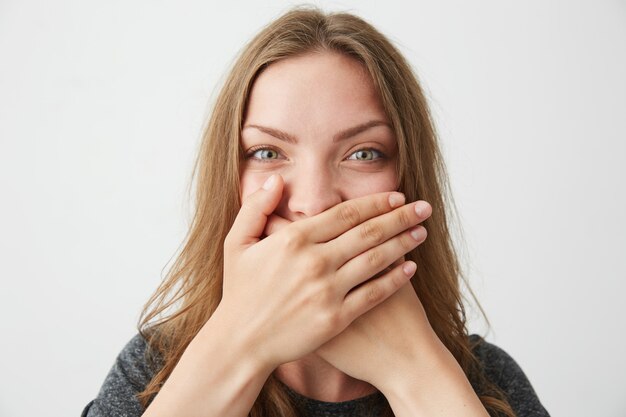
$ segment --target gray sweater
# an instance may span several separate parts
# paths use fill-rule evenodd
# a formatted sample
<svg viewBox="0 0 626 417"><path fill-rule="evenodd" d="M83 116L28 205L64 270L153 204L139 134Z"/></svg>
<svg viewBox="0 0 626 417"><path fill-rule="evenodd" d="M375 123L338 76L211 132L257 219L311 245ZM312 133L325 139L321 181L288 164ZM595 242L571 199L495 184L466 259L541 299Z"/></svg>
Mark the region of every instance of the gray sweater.
<svg viewBox="0 0 626 417"><path fill-rule="evenodd" d="M106 378L96 398L88 403L82 413L81 417L137 417L142 416L144 409L134 395L144 389L154 375L153 371L148 365L144 356L147 344L143 337L137 333L121 351ZM477 335L470 335L470 341L481 341L473 350L484 366L485 373L490 380L504 390L513 409L519 417L542 417L550 415L542 405L528 379L519 366L504 350L483 340ZM283 384L283 386L296 405L301 415L305 417L340 417L377 416L387 403L385 397L379 392L357 399L341 402L325 402L305 397ZM478 393L480 389L470 381Z"/></svg>

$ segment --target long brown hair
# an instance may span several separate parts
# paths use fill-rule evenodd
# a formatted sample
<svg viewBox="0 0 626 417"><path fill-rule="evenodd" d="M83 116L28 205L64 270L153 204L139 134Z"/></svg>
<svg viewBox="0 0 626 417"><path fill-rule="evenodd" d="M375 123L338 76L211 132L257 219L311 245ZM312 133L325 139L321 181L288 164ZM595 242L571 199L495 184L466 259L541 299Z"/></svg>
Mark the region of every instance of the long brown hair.
<svg viewBox="0 0 626 417"><path fill-rule="evenodd" d="M192 178L197 178L195 213L182 250L162 283L143 309L138 329L148 342L154 360L155 376L139 396L144 406L148 405L172 371L188 345L215 310L221 299L223 267L223 242L241 205L239 198L239 178L242 155L240 136L248 96L255 79L261 71L273 62L309 52L330 51L342 53L359 61L372 78L397 139L399 190L406 194L407 201L426 200L433 206L432 215L424 224L428 232L428 239L405 257L417 263L419 269L411 281L435 332L459 363L470 380L477 381L483 388L478 396L490 413L514 416L505 394L485 377L479 361L472 352L466 329L466 316L460 286L463 276L449 230L449 222L454 204L449 189L446 170L438 145L434 124L417 78L402 55L382 34L364 20L347 13L324 13L316 8L298 7L287 12L264 28L242 51L227 78L205 127ZM269 376L250 413L252 417L271 416L297 416L296 410L274 376ZM385 413L393 415L388 407Z"/></svg>

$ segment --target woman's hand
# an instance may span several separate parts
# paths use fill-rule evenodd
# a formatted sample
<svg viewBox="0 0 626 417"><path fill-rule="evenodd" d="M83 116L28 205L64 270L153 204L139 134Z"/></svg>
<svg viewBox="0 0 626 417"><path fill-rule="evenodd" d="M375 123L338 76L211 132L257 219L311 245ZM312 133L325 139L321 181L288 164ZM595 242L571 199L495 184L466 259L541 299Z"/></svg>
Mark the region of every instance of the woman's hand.
<svg viewBox="0 0 626 417"><path fill-rule="evenodd" d="M428 356L435 349L445 349L429 323L424 308L409 281L387 299L356 319L342 332L318 348L316 353L339 370L357 379L366 381L380 389L390 384L408 369L413 369L421 362L431 360ZM267 235L274 234L291 222L273 214L268 222L266 230ZM428 235L424 227L418 229L418 244L423 243ZM431 205L426 205L421 217L424 221L432 214ZM385 270L389 271L405 263L402 256Z"/></svg>
<svg viewBox="0 0 626 417"><path fill-rule="evenodd" d="M386 300L356 319L341 333L318 348L316 353L335 367L354 378L368 382L382 391L393 385L396 380L412 370L417 369L419 364L430 360L430 355L439 340L428 322L424 309L410 282L408 282Z"/></svg>
<svg viewBox="0 0 626 417"><path fill-rule="evenodd" d="M355 378L368 382L384 393L396 416L431 415L452 415L485 416L486 412L459 364L437 336L429 323L424 309L411 284L407 282L388 298L356 319L342 332L318 348L315 353L343 372ZM265 235L272 235L288 225L289 221L278 216L271 215L266 226ZM406 264L401 257L380 274ZM431 206L426 206L421 218L426 219L431 215ZM420 243L426 239L426 232L422 230Z"/></svg>
<svg viewBox="0 0 626 417"><path fill-rule="evenodd" d="M433 346L437 346L439 341L427 318L425 311L410 282L407 282L386 300L356 319L341 333L317 349L316 353L335 367L354 378L368 382L380 389L407 369L414 368L420 361L429 360L424 356L432 351ZM432 213L431 205L426 205L420 217L425 221ZM427 230L422 227L419 231L418 245L427 239ZM404 262L404 256L392 264L390 268L396 267Z"/></svg>
<svg viewBox="0 0 626 417"><path fill-rule="evenodd" d="M354 320L344 331L318 348L315 353L340 370L354 378L366 381L380 390L387 398L396 416L400 417L419 415L451 415L484 416L488 415L458 362L437 336L429 322L424 309L411 283L407 282L386 300ZM403 257L392 264L390 269L404 263ZM429 217L431 213L430 208L424 216Z"/></svg>
<svg viewBox="0 0 626 417"><path fill-rule="evenodd" d="M383 302L358 318L341 333L317 349L316 353L335 367L353 377L370 383L384 394L396 417L421 415L436 416L458 415L484 417L488 414L459 364L435 333L427 319L424 309L411 284L407 283Z"/></svg>
<svg viewBox="0 0 626 417"><path fill-rule="evenodd" d="M397 259L416 247L419 242L411 236L415 225L424 219L415 212L415 204L404 205L404 196L394 192L380 193L344 202L316 216L285 225L278 231L261 240L268 218L280 202L283 185L282 178L276 175L261 189L246 199L224 243L224 266L223 297L214 315L232 330L232 337L250 344L255 349L251 353L264 363L275 367L304 356L343 331L352 321L383 301L405 284L414 273L415 263L408 262L398 266L374 279L369 279L383 270ZM402 269L409 265L408 274Z"/></svg>

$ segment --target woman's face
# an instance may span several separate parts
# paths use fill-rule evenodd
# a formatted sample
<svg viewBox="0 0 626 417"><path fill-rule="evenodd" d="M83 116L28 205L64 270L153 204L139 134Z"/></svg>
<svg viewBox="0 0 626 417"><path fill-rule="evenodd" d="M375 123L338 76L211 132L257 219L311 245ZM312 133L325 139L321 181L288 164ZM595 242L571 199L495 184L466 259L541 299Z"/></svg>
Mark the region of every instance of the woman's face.
<svg viewBox="0 0 626 417"><path fill-rule="evenodd" d="M396 190L398 186L395 170L397 151L396 140L369 75L359 62L339 53L325 52L307 54L273 63L259 75L252 88L242 132L242 142L245 158L241 176L241 197L243 202L252 193L259 189L267 178L273 174L281 174L285 183L283 198L274 213L292 221L315 215L343 201L378 192Z"/></svg>

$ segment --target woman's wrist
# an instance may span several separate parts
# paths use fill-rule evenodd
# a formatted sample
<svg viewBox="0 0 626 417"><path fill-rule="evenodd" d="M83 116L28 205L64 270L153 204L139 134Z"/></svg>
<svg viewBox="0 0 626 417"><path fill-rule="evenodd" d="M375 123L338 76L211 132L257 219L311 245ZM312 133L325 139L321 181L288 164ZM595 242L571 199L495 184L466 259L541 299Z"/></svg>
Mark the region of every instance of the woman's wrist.
<svg viewBox="0 0 626 417"><path fill-rule="evenodd" d="M475 416L488 416L487 412L472 387L463 370L449 350L437 339L438 343L427 352L421 352L420 357L411 363L406 364L394 375L388 378L385 384L376 387L384 394L397 417L410 416L447 416L452 415Z"/></svg>
<svg viewBox="0 0 626 417"><path fill-rule="evenodd" d="M213 316L202 328L190 343L159 393L144 415L152 417L168 417L178 415L201 417L223 416L240 417L247 416L259 393L273 369L254 355L252 345L234 328L230 327L231 323L219 314Z"/></svg>
<svg viewBox="0 0 626 417"><path fill-rule="evenodd" d="M201 329L196 337L192 342L204 345L216 340L219 342L219 349L229 356L236 358L238 362L245 362L245 365L253 372L261 375L265 375L265 380L279 364L273 363L262 355L262 351L252 330L248 328L244 328L236 322L236 317L233 317L218 306L214 313Z"/></svg>

